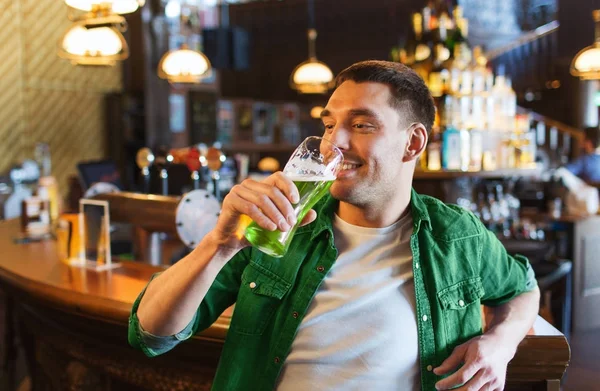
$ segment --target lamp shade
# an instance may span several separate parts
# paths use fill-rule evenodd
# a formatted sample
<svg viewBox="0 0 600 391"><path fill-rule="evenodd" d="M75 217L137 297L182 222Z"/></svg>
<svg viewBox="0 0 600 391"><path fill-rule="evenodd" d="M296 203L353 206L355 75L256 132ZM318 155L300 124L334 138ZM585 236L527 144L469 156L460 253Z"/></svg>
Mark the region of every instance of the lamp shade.
<svg viewBox="0 0 600 391"><path fill-rule="evenodd" d="M134 12L145 4L145 0L65 0L66 4L71 7L82 11L89 12L94 10L97 8L110 8L112 12L119 14L126 14Z"/></svg>
<svg viewBox="0 0 600 391"><path fill-rule="evenodd" d="M292 73L290 83L291 87L302 93L325 93L333 86L333 74L330 68L324 63L313 58L302 63L296 67Z"/></svg>
<svg viewBox="0 0 600 391"><path fill-rule="evenodd" d="M595 24L595 43L592 45L585 48L575 55L571 63L570 72L573 76L578 77L584 80L600 80L600 10L594 10L592 14Z"/></svg>
<svg viewBox="0 0 600 391"><path fill-rule="evenodd" d="M127 44L121 32L114 27L110 26L88 26L83 23L76 23L67 31L60 42L59 55L64 58L71 60L74 64L83 65L114 65L116 61L123 60L128 57L128 49Z"/></svg>
<svg viewBox="0 0 600 391"><path fill-rule="evenodd" d="M585 80L589 80L600 79L600 43L596 42L594 45L586 47L577 54L572 61L571 66L571 74Z"/></svg>
<svg viewBox="0 0 600 391"><path fill-rule="evenodd" d="M158 66L158 73L159 77L166 79L173 83L198 83L201 79L209 74L211 69L211 64L207 57L201 52L189 49L184 45L181 49L170 51L163 56Z"/></svg>

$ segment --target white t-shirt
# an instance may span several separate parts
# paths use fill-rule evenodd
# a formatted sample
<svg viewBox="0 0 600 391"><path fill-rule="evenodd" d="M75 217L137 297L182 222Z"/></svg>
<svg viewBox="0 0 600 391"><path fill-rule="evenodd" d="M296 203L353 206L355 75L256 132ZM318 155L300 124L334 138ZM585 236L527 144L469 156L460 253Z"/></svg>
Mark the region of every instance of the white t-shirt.
<svg viewBox="0 0 600 391"><path fill-rule="evenodd" d="M391 226L383 228L366 228L348 224L336 215L333 224L335 243L339 256L317 292L301 324L281 372L276 389L280 391L308 390L312 391L393 390L420 390L420 382L417 326L410 240L412 232L412 217L407 215Z"/></svg>

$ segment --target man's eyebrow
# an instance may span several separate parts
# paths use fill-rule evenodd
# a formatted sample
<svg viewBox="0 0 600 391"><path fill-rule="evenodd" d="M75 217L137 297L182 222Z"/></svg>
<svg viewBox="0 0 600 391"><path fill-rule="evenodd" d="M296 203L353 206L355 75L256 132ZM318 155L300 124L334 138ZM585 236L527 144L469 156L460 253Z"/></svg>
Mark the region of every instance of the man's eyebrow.
<svg viewBox="0 0 600 391"><path fill-rule="evenodd" d="M363 116L372 118L378 121L380 121L380 119L378 115L373 111L369 109L365 108L360 108L356 109L351 109L348 114L352 117ZM327 109L323 109L320 115L321 118L327 117L330 117L332 114L330 110Z"/></svg>
<svg viewBox="0 0 600 391"><path fill-rule="evenodd" d="M331 116L331 112L327 109L323 109L320 114L320 116L321 118Z"/></svg>
<svg viewBox="0 0 600 391"><path fill-rule="evenodd" d="M379 120L379 116L373 111L369 109L365 108L359 108L357 109L353 109L349 111L349 115L352 117L361 116L375 118L373 119Z"/></svg>

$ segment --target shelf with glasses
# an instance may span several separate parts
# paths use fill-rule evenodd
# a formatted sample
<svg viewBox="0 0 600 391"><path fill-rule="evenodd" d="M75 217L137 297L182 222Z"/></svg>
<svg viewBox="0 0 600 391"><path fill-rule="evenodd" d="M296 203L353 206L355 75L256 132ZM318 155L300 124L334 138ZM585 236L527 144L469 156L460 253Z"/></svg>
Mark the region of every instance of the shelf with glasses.
<svg viewBox="0 0 600 391"><path fill-rule="evenodd" d="M542 173L542 168L537 165L528 167L520 168L501 169L486 171L446 171L448 170L432 171L418 169L415 171L414 178L416 180L425 180L430 179L449 180L463 177L486 178L522 177L539 177Z"/></svg>

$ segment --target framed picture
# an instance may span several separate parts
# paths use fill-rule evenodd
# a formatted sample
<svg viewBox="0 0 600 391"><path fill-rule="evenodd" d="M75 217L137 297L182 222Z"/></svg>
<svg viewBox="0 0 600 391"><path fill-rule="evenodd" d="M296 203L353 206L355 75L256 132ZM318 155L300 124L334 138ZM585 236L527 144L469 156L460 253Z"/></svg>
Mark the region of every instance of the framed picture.
<svg viewBox="0 0 600 391"><path fill-rule="evenodd" d="M233 140L234 118L234 106L232 101L226 100L219 100L217 103L217 141L221 142L224 145L230 145Z"/></svg>
<svg viewBox="0 0 600 391"><path fill-rule="evenodd" d="M292 145L296 145L300 144L302 137L300 125L300 109L298 105L293 103L288 103L281 105L280 110L281 138L281 142Z"/></svg>
<svg viewBox="0 0 600 391"><path fill-rule="evenodd" d="M183 133L186 129L186 118L185 95L176 93L171 93L169 96L170 116L169 114L170 129L172 133Z"/></svg>
<svg viewBox="0 0 600 391"><path fill-rule="evenodd" d="M234 103L235 118L234 129L234 141L239 142L245 142L252 141L253 121L253 112L252 101L248 100L236 100Z"/></svg>
<svg viewBox="0 0 600 391"><path fill-rule="evenodd" d="M217 96L215 92L193 90L188 92L189 108L190 140L192 144L204 143L211 146L217 139Z"/></svg>
<svg viewBox="0 0 600 391"><path fill-rule="evenodd" d="M79 205L80 205L79 222L79 233L80 241L79 262L71 263L72 265L86 267L98 271L106 270L118 267L121 265L112 262L111 256L110 233L110 221L108 201L102 201L85 199L81 199Z"/></svg>
<svg viewBox="0 0 600 391"><path fill-rule="evenodd" d="M277 122L277 112L276 108L273 104L262 102L255 102L253 105L253 141L258 144L264 144L273 143L275 126Z"/></svg>

